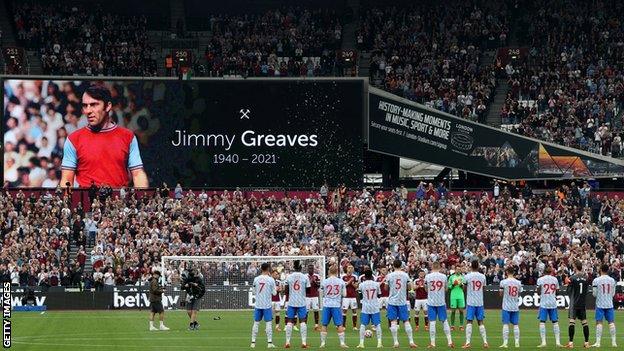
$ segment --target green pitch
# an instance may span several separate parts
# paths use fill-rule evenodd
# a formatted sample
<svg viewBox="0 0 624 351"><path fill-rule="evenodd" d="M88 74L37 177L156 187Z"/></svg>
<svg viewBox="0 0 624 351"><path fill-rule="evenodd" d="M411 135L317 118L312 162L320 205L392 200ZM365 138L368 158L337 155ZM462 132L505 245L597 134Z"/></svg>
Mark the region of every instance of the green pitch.
<svg viewBox="0 0 624 351"><path fill-rule="evenodd" d="M85 312L14 312L12 316L12 349L19 350L138 350L249 350L251 329L251 312L200 312L199 319L201 326L199 331L187 331L188 317L184 311L166 311L165 324L172 330L149 332L148 311L89 311ZM539 343L538 321L536 319L537 311L521 311L521 350L534 350ZM497 349L502 342L502 331L499 311L486 311L486 326L490 349ZM619 348L624 347L624 313L617 311L616 316ZM347 343L353 350L359 341L359 333L351 329L351 319L348 315ZM429 341L429 334L422 328L413 334L420 350L425 348ZM308 328L308 342L312 349L317 349L320 342L319 333ZM335 330L331 327L328 338L327 350L338 350L338 342ZM456 349L460 349L465 340L465 332L457 330L452 333ZM260 327L256 349L266 349L266 340L263 321ZM383 342L386 350L390 350L392 345L391 334L384 323L383 330ZM437 331L437 349L447 349L444 335L438 322ZM472 348L480 350L482 342L477 328L475 326L472 337ZM575 348L582 349L583 336L581 326L578 322L575 337ZM285 336L282 332L274 332L274 342L278 350L283 348ZM602 342L603 349L612 349L608 329L604 327ZM556 349L551 325L547 325L548 350ZM568 340L567 320L562 319L560 323L562 332L562 343L566 344ZM300 334L294 330L291 349L300 350ZM407 339L402 328L399 332L399 340L403 349L407 349ZM590 320L590 343L595 343L595 323ZM365 340L366 349L375 349L376 337ZM510 333L510 349L513 349L513 333ZM567 316L567 312L560 309L560 317ZM593 318L593 312L589 312L589 318ZM220 316L220 320L213 319Z"/></svg>

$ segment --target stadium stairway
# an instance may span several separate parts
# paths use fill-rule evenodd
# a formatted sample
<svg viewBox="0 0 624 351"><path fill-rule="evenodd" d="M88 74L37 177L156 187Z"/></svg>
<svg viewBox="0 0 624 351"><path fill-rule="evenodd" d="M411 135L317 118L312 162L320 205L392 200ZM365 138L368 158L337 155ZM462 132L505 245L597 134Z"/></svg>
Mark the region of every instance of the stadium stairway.
<svg viewBox="0 0 624 351"><path fill-rule="evenodd" d="M26 54L28 63L28 74L36 75L45 73L43 71L43 69L41 59L37 50L26 50Z"/></svg>
<svg viewBox="0 0 624 351"><path fill-rule="evenodd" d="M345 18L345 23L343 24L342 41L342 50L352 50L356 49L356 32L358 28L358 23L357 19L360 18L358 14L360 5L358 0L349 0L347 5L351 10L352 15Z"/></svg>
<svg viewBox="0 0 624 351"><path fill-rule="evenodd" d="M508 90L508 84L506 79L499 78L497 81L497 85L495 89L492 103L490 104L487 116L487 124L496 128L500 128L501 124L501 119L500 112L505 102Z"/></svg>
<svg viewBox="0 0 624 351"><path fill-rule="evenodd" d="M171 31L176 32L177 30L177 25L178 19L182 21L183 30L186 30L185 21L185 6L183 0L170 0L170 20L171 18L170 27Z"/></svg>

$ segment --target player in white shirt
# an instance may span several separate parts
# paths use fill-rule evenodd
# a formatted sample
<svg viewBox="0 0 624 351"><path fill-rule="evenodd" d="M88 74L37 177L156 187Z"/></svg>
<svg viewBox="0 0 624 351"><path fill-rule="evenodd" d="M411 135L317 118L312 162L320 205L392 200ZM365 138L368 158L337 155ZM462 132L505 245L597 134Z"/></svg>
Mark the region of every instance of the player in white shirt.
<svg viewBox="0 0 624 351"><path fill-rule="evenodd" d="M382 335L380 311L378 297L381 293L380 284L374 281L373 278L372 270L368 269L364 271L364 280L359 284L358 289L362 296L361 300L362 308L360 316L360 342L357 348L364 348L364 342L366 327L369 323L376 327L377 339L377 347L382 349Z"/></svg>
<svg viewBox="0 0 624 351"><path fill-rule="evenodd" d="M483 347L488 348L489 346L487 341L486 330L483 322L485 317L483 292L486 284L486 276L479 271L479 261L474 259L471 263L471 269L473 270L464 277L467 293L467 309L466 318L467 322L466 329L466 341L462 348L470 348L472 331L472 321L476 318L483 341Z"/></svg>
<svg viewBox="0 0 624 351"><path fill-rule="evenodd" d="M596 347L600 347L603 328L603 319L607 320L609 327L612 345L613 347L617 347L616 338L616 329L614 321L615 318L613 300L615 294L616 284L615 280L608 275L609 267L607 264L603 264L600 268L601 275L593 280L592 284L593 290L593 294L596 298L596 309L595 313L596 325L596 342L591 346Z"/></svg>
<svg viewBox="0 0 624 351"><path fill-rule="evenodd" d="M447 319L445 295L447 279L446 275L440 273L440 263L435 261L432 265L432 272L426 275L425 279L428 289L428 298L427 300L429 323L430 343L428 348L435 348L436 332L436 320L443 322L443 329L447 338L448 346L452 348L454 347L452 340L450 327Z"/></svg>
<svg viewBox="0 0 624 351"><path fill-rule="evenodd" d="M343 325L343 317L341 309L341 299L346 295L345 283L342 279L337 277L339 269L336 265L332 265L329 269L329 277L322 281L320 288L323 292L323 304L321 320L321 334L320 332L321 341L320 348L324 348L325 346L327 335L327 327L332 319L337 329L341 348L347 348L345 341L345 328Z"/></svg>
<svg viewBox="0 0 624 351"><path fill-rule="evenodd" d="M557 347L561 347L560 334L560 329L558 321L557 301L556 294L559 288L559 283L557 278L552 275L553 271L552 267L546 267L544 271L544 275L537 280L537 292L540 293L540 306L538 319L540 320L539 327L541 343L537 348L542 348L547 346L546 341L546 322L549 318L553 324L553 329Z"/></svg>
<svg viewBox="0 0 624 351"><path fill-rule="evenodd" d="M276 285L275 280L270 275L270 270L271 268L269 263L263 263L261 266L261 275L254 279L253 286L255 299L254 320L251 339L251 348L255 348L257 333L258 335L260 321L264 319L266 325L265 329L268 343L268 348L275 348L275 347L272 341L272 322L273 318L272 313L272 297L277 294Z"/></svg>
<svg viewBox="0 0 624 351"><path fill-rule="evenodd" d="M288 291L288 305L286 315L286 322L287 324L285 329L286 335L286 341L285 348L290 348L290 343L294 322L297 317L299 320L299 327L302 340L302 348L307 348L307 320L306 297L306 289L310 287L310 282L306 274L301 273L302 268L299 260L294 261L294 272L288 275L285 281L285 286Z"/></svg>
<svg viewBox="0 0 624 351"><path fill-rule="evenodd" d="M399 347L398 336L398 327L397 320L404 322L405 331L408 337L410 348L415 348L417 347L413 339L412 328L409 321L409 305L407 299L407 292L412 289L410 279L407 273L401 270L403 263L398 259L393 262L394 271L386 276L386 283L389 285L390 293L388 300L387 317L391 324L390 329L393 337L394 343L393 347Z"/></svg>
<svg viewBox="0 0 624 351"><path fill-rule="evenodd" d="M499 294L503 297L502 306L503 339L503 343L499 348L508 348L509 330L509 324L513 325L515 345L516 349L520 347L519 311L519 304L520 294L523 290L522 285L514 276L515 272L515 268L512 266L508 266L505 271L507 276L508 277L500 282L500 287Z"/></svg>

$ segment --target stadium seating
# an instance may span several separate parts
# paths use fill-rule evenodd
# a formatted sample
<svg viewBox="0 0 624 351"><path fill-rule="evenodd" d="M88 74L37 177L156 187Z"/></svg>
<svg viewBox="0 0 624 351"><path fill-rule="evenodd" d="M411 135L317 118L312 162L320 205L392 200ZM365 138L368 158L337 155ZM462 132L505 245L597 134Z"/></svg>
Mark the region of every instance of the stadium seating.
<svg viewBox="0 0 624 351"><path fill-rule="evenodd" d="M560 1L550 2L539 1L527 3L526 16L521 23L528 27L526 42L531 45L527 59L512 64L506 68L510 90L501 112L503 124L514 124L513 131L526 135L606 155L620 156L622 148L621 134L622 130L622 108L624 101L624 76L622 70L622 61L624 46L621 19L624 14L624 7L617 1L601 1L593 4L581 1L564 2Z"/></svg>
<svg viewBox="0 0 624 351"><path fill-rule="evenodd" d="M177 200L160 191L146 195L131 191L120 197L118 193L95 199L89 216L80 207L72 209L62 192L27 196L20 191L0 195L0 218L6 219L2 228L5 238L2 243L3 271L21 268L26 272L21 282L30 285L71 285L83 280L87 287L93 287L92 275L84 273L85 256L91 257L87 265L105 272L112 267L116 284L132 284L149 278L149 271L160 264L160 255L324 255L330 257L344 257L342 264L352 263L359 272L365 265L388 266L396 256L405 261L411 274L437 259L449 268L478 258L486 268L485 272L489 284L495 284L502 279L502 268L511 263L519 266L519 276L524 284L534 284L547 262L556 268L559 276L567 272L564 264L574 257L588 261L588 267L597 267L600 260L607 258L614 263L614 274L623 279L624 240L621 234L624 230L624 201L616 196L606 197L595 194L587 196L572 185L563 187L555 193L531 194L528 190L515 194L505 187L497 199L488 194L441 195L439 190L409 200L399 191L388 193L371 193L366 190L350 193L343 197L334 194L326 206L315 193L307 197L261 198L238 192L209 195L204 192L185 192L184 198ZM78 254L70 262L71 245ZM248 215L239 216L247 208Z"/></svg>

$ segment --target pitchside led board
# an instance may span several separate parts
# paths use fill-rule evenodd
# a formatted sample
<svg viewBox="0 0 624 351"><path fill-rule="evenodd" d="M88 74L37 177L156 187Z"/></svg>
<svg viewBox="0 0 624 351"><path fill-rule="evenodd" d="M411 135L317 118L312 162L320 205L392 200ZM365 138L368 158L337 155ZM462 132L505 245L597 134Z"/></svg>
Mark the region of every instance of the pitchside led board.
<svg viewBox="0 0 624 351"><path fill-rule="evenodd" d="M624 161L563 147L510 133L455 117L374 88L369 88L369 150L430 163L483 175L509 180L620 177L624 176Z"/></svg>
<svg viewBox="0 0 624 351"><path fill-rule="evenodd" d="M179 182L185 187L319 187L326 181L333 186L343 183L351 187L361 186L363 167L362 129L364 81L356 79L326 79L223 80L181 80L99 81L112 92L114 103L112 116L119 126L130 130L136 135L143 166L153 187L161 186L164 181L171 186ZM17 80L8 78L3 81L5 115L3 119L4 179L11 186L54 186L61 167L65 139L77 129L84 127L87 121L81 114L81 95L91 81L41 80ZM33 156L36 164L30 162Z"/></svg>

